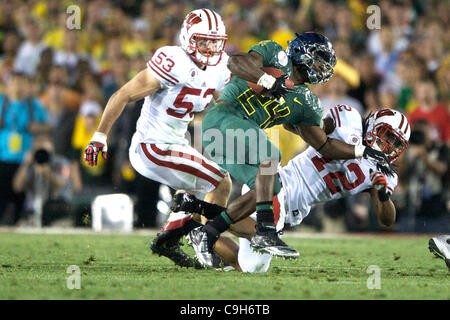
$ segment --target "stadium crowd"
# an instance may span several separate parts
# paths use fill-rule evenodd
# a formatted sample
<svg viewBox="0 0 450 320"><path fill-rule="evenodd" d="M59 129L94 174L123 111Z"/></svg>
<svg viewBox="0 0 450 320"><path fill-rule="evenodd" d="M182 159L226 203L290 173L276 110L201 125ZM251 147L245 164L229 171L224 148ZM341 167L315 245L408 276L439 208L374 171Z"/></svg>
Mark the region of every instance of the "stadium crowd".
<svg viewBox="0 0 450 320"><path fill-rule="evenodd" d="M228 38L226 49L228 54L244 52L260 40L272 39L285 47L295 33L313 30L324 34L332 41L338 58L334 77L325 85L313 87L325 110L337 104L346 104L355 108L364 116L383 107L395 108L405 113L412 127L410 146L398 161L400 184L393 197L397 208L397 222L391 231L408 232L447 232L450 225L449 159L450 123L449 101L450 95L450 7L446 1L404 0L400 1L255 0L155 0L117 1L1 0L0 8L0 224L28 223L36 211L43 213L43 224L47 225L61 217L70 218L75 226L86 225L86 214L94 197L103 193L126 192L136 200L137 227L155 227L159 184L143 178L133 170L128 160L128 148L143 100L130 104L118 120L109 139L109 160L99 159L99 166L89 167L82 159L83 151L96 129L103 108L111 95L138 72L146 67L146 62L158 47L178 44L178 32L186 13L195 8L207 7L220 13L227 28ZM367 197L363 195L317 207L304 222L323 231L325 218L343 220L347 231L379 231ZM305 145L299 137L280 130L279 147L283 155L283 164L304 149ZM377 4L381 10L381 29L369 30L366 24L368 5ZM67 6L75 4L81 9L80 29L67 29Z"/></svg>

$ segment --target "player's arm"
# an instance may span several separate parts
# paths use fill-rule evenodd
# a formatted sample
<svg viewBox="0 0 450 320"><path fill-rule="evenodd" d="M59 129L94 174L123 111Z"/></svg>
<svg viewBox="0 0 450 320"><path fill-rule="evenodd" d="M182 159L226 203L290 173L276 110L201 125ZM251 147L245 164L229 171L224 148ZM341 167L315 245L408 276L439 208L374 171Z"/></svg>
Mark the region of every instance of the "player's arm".
<svg viewBox="0 0 450 320"><path fill-rule="evenodd" d="M230 56L228 61L227 66L233 75L244 80L252 82L257 83L260 78L266 73L261 70L263 66L263 58L258 52L252 51L248 53L241 53Z"/></svg>
<svg viewBox="0 0 450 320"><path fill-rule="evenodd" d="M88 163L89 165L94 166L97 164L97 158L100 150L104 159L106 159L107 151L107 136L110 131L112 126L122 112L128 102L138 100L154 93L161 88L161 82L147 69L140 72L112 95L109 100L102 115L100 123L89 144L85 149L84 158Z"/></svg>
<svg viewBox="0 0 450 320"><path fill-rule="evenodd" d="M373 207L377 215L380 224L388 227L393 225L395 221L396 216L396 212L395 207L393 203L389 197L386 201L381 201L379 196L379 192L373 188L370 191Z"/></svg>
<svg viewBox="0 0 450 320"><path fill-rule="evenodd" d="M264 64L264 59L262 55L255 51L251 51L248 53L241 53L230 56L227 66L233 75L244 80L255 83L267 89L271 93L274 98L278 98L293 90L287 87L285 83L289 76L285 75L276 78L268 74L261 70Z"/></svg>
<svg viewBox="0 0 450 320"><path fill-rule="evenodd" d="M145 69L140 72L112 95L109 100L103 113L97 132L107 135L111 129L112 126L122 112L126 105L129 102L141 99L156 92L156 91L162 87L160 81L153 76L152 73Z"/></svg>
<svg viewBox="0 0 450 320"><path fill-rule="evenodd" d="M303 125L295 126L288 124L290 125L284 125L284 128L302 137L306 142L323 155L322 156L332 160L349 159L360 158L363 154L354 148L358 146L348 144L340 140L327 137L325 130L318 126L311 126ZM331 131L331 128L327 129ZM328 126L325 126L326 129Z"/></svg>
<svg viewBox="0 0 450 320"><path fill-rule="evenodd" d="M381 164L391 166L384 153L373 149L367 146L348 144L340 140L328 137L327 134L332 132L334 127L330 124L326 125L329 120L324 119L324 127L322 128L318 126L308 125L302 125L294 126L290 124L284 126L284 128L302 137L305 142L306 142L319 152L322 156L331 160L344 160L364 157L365 158L371 158Z"/></svg>

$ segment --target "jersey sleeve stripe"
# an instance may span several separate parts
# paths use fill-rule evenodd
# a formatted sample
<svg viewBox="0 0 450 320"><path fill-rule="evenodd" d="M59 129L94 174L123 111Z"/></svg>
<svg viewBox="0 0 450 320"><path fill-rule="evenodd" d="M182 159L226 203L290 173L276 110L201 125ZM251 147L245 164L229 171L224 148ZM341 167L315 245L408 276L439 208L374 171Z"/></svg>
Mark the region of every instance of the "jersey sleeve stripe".
<svg viewBox="0 0 450 320"><path fill-rule="evenodd" d="M209 26L209 30L211 30L212 26L212 24L210 16L207 10L206 9L202 9L205 13L207 17Z"/></svg>
<svg viewBox="0 0 450 320"><path fill-rule="evenodd" d="M330 110L334 123L334 126L337 127L337 123L333 108L331 109Z"/></svg>
<svg viewBox="0 0 450 320"><path fill-rule="evenodd" d="M338 107L333 108L335 109L336 115L338 122L338 127L341 127L341 123L340 118Z"/></svg>
<svg viewBox="0 0 450 320"><path fill-rule="evenodd" d="M151 155L145 143L141 143L142 150L148 159L152 162L160 166L166 167L180 171L190 174L207 181L214 185L216 188L220 182L213 178L197 169L188 165L184 164L175 163L168 161L161 160ZM152 147L155 145L151 145Z"/></svg>
<svg viewBox="0 0 450 320"><path fill-rule="evenodd" d="M174 85L176 85L176 83L172 81L158 72L149 62L147 62L147 66L157 75L161 78Z"/></svg>
<svg viewBox="0 0 450 320"><path fill-rule="evenodd" d="M220 170L207 163L205 160L190 154L185 153L185 152L169 150L164 151L160 149L153 144L151 147L154 152L159 155L164 156L169 156L182 158L193 161L201 165L213 173L222 178L224 178L224 176L220 171Z"/></svg>
<svg viewBox="0 0 450 320"><path fill-rule="evenodd" d="M153 67L157 68L160 72L171 79L177 83L179 82L178 80L167 72L162 69L152 60L150 60L150 62L153 66Z"/></svg>

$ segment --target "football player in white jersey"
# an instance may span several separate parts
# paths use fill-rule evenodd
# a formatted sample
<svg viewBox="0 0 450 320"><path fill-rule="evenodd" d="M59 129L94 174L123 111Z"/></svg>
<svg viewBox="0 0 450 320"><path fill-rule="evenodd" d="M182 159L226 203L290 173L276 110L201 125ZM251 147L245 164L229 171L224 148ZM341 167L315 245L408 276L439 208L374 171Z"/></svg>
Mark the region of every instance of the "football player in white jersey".
<svg viewBox="0 0 450 320"><path fill-rule="evenodd" d="M372 202L381 224L389 226L395 222L395 208L390 196L398 184L398 178L395 172L390 171L385 167L381 167L373 160L364 158L348 160L335 160L331 161L322 157L314 148L310 147L290 161L285 167L279 168L278 173L282 186L281 191L274 199L274 213L277 218L277 229L282 230L286 222L292 225L299 225L308 214L313 205L367 191L371 194ZM341 140L350 144L369 146L386 154L390 162L394 161L406 150L411 130L409 124L405 116L396 110L384 109L370 115L363 123L360 115L357 110L343 104L330 109L324 118L324 128L329 137ZM249 239L255 233L255 223L249 224L247 208L232 208L234 202L227 208L229 213L241 211L238 218L233 220L231 231L236 234L241 234L238 261L241 270L245 272L265 272L269 267L272 255L258 253L251 251ZM183 203L178 203L177 208L190 207L195 201L197 207L201 207L201 202L188 194L184 194ZM196 250L197 255L201 254L201 250ZM253 198L253 211L255 207Z"/></svg>
<svg viewBox="0 0 450 320"><path fill-rule="evenodd" d="M111 96L107 104L98 127L85 151L85 160L92 166L96 165L99 152L106 160L107 150L107 137L112 126L128 102L146 97L136 127L129 151L130 162L136 171L148 178L167 185L175 189L184 189L209 202L224 207L227 203L231 189L231 179L226 171L193 148L185 137L189 124L193 119L195 113L203 111L211 101L213 97L216 98L230 78L230 72L227 67L228 57L224 51L227 36L224 23L219 15L212 10L203 8L191 12L185 17L180 34L180 46L166 46L159 48L147 63L147 68L143 70ZM192 266L197 262L179 249L178 238L171 242L168 235L172 232L183 233L190 224L199 224L192 220L192 214L172 214L151 246L153 252L166 256L181 266ZM221 256L226 256L226 252L222 252Z"/></svg>

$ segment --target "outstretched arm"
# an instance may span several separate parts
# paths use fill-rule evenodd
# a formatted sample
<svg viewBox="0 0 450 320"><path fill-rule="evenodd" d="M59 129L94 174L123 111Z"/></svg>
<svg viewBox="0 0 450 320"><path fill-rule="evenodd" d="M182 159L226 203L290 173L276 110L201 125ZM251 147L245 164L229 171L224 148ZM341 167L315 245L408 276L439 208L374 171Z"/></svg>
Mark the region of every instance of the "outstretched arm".
<svg viewBox="0 0 450 320"><path fill-rule="evenodd" d="M373 187L370 191L372 200L372 203L380 224L388 227L393 225L395 221L396 215L396 211L393 203L389 198L385 201L381 201L378 194L377 190Z"/></svg>
<svg viewBox="0 0 450 320"><path fill-rule="evenodd" d="M284 128L300 136L310 145L323 155L322 156L332 160L348 159L352 159L360 157L364 154L360 151L354 148L358 146L348 144L340 140L329 138L328 139L326 131L318 126L308 126L304 125L294 126L290 125L284 125ZM325 129L331 132L331 127L325 125Z"/></svg>
<svg viewBox="0 0 450 320"><path fill-rule="evenodd" d="M107 136L113 125L122 112L128 102L140 99L154 93L161 88L161 84L159 80L154 77L148 69L144 69L112 95L108 102L102 115L100 123L89 144L84 151L84 158L90 166L95 166L97 163L98 154L102 151L102 156L105 160L107 157Z"/></svg>
<svg viewBox="0 0 450 320"><path fill-rule="evenodd" d="M128 102L135 101L152 94L162 87L159 80L154 77L146 68L140 72L112 95L108 102L104 111L97 131L107 135L111 129L112 126L122 112Z"/></svg>

